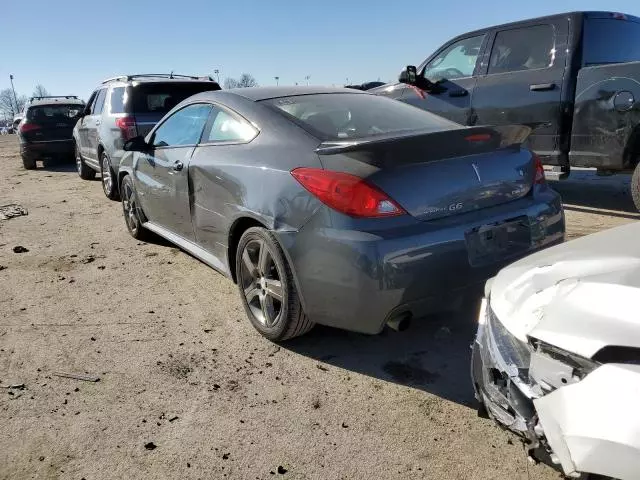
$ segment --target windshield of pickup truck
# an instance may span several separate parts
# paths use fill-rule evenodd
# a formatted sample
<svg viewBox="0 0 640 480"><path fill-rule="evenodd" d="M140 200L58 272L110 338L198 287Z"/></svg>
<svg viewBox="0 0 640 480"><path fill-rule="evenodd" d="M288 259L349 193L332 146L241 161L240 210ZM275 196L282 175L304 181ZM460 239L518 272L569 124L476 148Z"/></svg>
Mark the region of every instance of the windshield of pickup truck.
<svg viewBox="0 0 640 480"><path fill-rule="evenodd" d="M583 57L585 66L616 63L621 63L633 61L640 61L640 23L628 20L592 18L585 21Z"/></svg>

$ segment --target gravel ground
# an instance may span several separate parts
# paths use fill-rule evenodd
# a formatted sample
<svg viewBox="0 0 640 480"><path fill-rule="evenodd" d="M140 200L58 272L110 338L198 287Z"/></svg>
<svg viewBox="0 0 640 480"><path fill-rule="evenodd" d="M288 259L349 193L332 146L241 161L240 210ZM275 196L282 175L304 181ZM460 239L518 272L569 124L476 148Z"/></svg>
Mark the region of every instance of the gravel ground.
<svg viewBox="0 0 640 480"><path fill-rule="evenodd" d="M200 262L163 241L140 243L128 236L119 204L105 199L98 181L80 181L72 164L32 171L22 169L15 135L0 138L0 206L15 203L27 208L29 215L0 220L0 385L24 384L25 388L0 388L0 478L102 478L375 479L557 479L560 475L545 465L529 465L519 439L477 416L469 376L469 346L476 328L473 311L417 321L408 333L387 333L373 337L319 327L303 338L278 346L258 336L245 317L234 285ZM556 185L565 199L570 238L638 219L624 190L628 188L628 177L597 178L590 172L578 172L575 180ZM97 383L56 376L57 371L99 376ZM17 245L27 250L15 254Z"/></svg>

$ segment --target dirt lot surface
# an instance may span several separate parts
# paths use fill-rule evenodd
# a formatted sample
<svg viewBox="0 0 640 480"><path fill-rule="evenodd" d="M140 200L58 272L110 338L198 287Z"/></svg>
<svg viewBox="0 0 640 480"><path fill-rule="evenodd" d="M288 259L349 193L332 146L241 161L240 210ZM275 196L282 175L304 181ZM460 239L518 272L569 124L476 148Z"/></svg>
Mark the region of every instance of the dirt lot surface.
<svg viewBox="0 0 640 480"><path fill-rule="evenodd" d="M469 376L470 345L475 329L474 313L426 318L404 334L392 332L373 337L318 327L308 335L280 347L260 337L246 319L234 285L198 261L161 240L143 245L128 236L119 204L105 199L99 181L80 181L72 164L26 172L21 166L16 136L0 137L0 206L16 203L28 209L28 215L0 220L0 385L24 384L25 388L0 388L0 478L102 478L374 479L558 479L558 473L543 465L530 465L517 438L477 416ZM585 170L557 187L565 197L569 237L576 237L639 219L627 197L628 177L600 178ZM56 372L86 373L100 377L96 383L55 376ZM15 254L17 245L27 250Z"/></svg>

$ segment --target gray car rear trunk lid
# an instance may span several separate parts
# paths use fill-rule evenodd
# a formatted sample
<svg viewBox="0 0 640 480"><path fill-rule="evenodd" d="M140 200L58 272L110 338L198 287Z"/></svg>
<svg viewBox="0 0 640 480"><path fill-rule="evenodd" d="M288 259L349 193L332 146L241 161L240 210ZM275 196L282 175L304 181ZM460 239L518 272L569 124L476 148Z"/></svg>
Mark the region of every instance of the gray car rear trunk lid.
<svg viewBox="0 0 640 480"><path fill-rule="evenodd" d="M349 140L324 142L316 149L325 168L359 175L385 192L410 214L418 219L426 221L485 208L508 202L525 196L530 190L535 177L535 165L533 154L520 146L532 130L525 126L508 126L504 127L477 127L424 133L419 132L399 133Z"/></svg>

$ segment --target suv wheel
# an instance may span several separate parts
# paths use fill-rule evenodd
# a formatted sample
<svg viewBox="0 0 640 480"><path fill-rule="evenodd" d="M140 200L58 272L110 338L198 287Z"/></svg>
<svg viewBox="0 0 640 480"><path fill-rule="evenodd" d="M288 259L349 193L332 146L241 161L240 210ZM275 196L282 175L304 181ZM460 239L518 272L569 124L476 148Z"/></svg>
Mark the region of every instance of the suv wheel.
<svg viewBox="0 0 640 480"><path fill-rule="evenodd" d="M77 169L79 176L84 180L91 180L95 178L96 172L92 169L86 165L81 155L79 146L76 143L75 150L75 157Z"/></svg>
<svg viewBox="0 0 640 480"><path fill-rule="evenodd" d="M100 160L100 174L101 172L103 190L108 199L115 200L119 200L119 197L117 184L117 180L113 171L111 167L110 162L106 153L102 152Z"/></svg>
<svg viewBox="0 0 640 480"><path fill-rule="evenodd" d="M22 156L22 160L24 168L28 170L35 169L36 167L36 161L35 159L30 157Z"/></svg>
<svg viewBox="0 0 640 480"><path fill-rule="evenodd" d="M266 228L253 227L245 231L239 242L236 255L236 268L239 291L244 308L254 328L271 341L283 341L303 334L309 331L315 325L304 312L295 286L291 270L276 239Z"/></svg>

